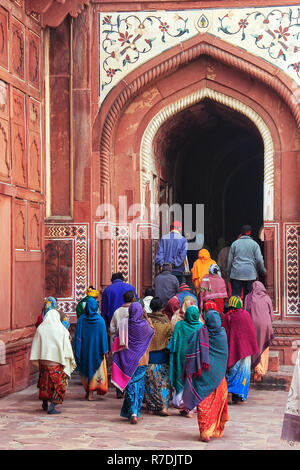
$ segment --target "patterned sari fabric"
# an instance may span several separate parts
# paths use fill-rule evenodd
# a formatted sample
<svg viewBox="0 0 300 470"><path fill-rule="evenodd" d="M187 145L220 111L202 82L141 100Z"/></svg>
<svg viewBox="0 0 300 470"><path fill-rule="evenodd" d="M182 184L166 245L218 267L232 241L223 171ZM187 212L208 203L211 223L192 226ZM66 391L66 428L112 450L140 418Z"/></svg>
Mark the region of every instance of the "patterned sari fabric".
<svg viewBox="0 0 300 470"><path fill-rule="evenodd" d="M201 329L190 336L189 343L186 352L186 357L184 375L185 381L184 385L183 398L184 404L186 409L190 410L206 399L210 394L214 392L223 380L226 373L228 353L227 339L225 330L221 326L221 321L218 312L210 309L205 315L205 324ZM209 353L207 350L209 346Z"/></svg>
<svg viewBox="0 0 300 470"><path fill-rule="evenodd" d="M92 379L89 381L87 376L81 375L81 382L86 392L91 392L96 391L98 395L104 395L107 393L108 389L108 383L107 372L106 361L105 356L100 366L97 370Z"/></svg>
<svg viewBox="0 0 300 470"><path fill-rule="evenodd" d="M130 419L134 413L138 418L140 416L140 412L143 401L145 390L145 377L147 366L138 366L130 381L126 387L125 392L124 400L120 415L125 418Z"/></svg>
<svg viewBox="0 0 300 470"><path fill-rule="evenodd" d="M227 399L228 396L226 379L224 377L219 386L197 406L197 414L200 437L203 440L210 438L218 438L223 436L226 421L229 421Z"/></svg>
<svg viewBox="0 0 300 470"><path fill-rule="evenodd" d="M242 401L246 401L248 395L250 383L251 365L251 356L242 359L238 361L232 367L228 369L226 376L228 387L228 392L238 396Z"/></svg>
<svg viewBox="0 0 300 470"><path fill-rule="evenodd" d="M67 376L64 371L64 367L61 365L50 365L40 364L39 377L37 386L39 389L39 400L47 400L55 404L62 404L64 399L67 387Z"/></svg>
<svg viewBox="0 0 300 470"><path fill-rule="evenodd" d="M147 366L146 374L145 393L144 400L146 407L149 411L158 412L164 408L168 408L171 395L171 386L169 376L169 364L151 364Z"/></svg>

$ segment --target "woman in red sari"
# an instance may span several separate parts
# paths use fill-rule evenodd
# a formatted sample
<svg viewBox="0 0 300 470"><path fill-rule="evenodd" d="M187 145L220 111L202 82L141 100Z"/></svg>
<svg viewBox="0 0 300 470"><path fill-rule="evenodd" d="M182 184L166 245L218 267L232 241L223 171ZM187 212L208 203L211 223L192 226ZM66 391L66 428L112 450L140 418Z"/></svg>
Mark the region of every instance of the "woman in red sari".
<svg viewBox="0 0 300 470"><path fill-rule="evenodd" d="M185 409L190 410L197 405L197 415L200 434L200 439L205 442L209 442L211 438L218 438L223 436L225 425L229 419L227 401L228 394L226 378L225 378L228 354L228 350L226 332L221 326L221 321L219 313L215 310L209 309L204 315L205 324L190 337L186 353L185 374L184 372L185 383L182 397Z"/></svg>

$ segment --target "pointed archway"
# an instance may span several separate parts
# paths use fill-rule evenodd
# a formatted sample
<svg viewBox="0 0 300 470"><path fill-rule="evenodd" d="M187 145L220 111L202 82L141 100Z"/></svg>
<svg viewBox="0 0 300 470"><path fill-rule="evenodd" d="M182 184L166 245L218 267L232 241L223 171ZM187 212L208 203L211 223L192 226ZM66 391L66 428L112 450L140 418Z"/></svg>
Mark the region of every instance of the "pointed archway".
<svg viewBox="0 0 300 470"><path fill-rule="evenodd" d="M159 178L165 170L153 156L153 144L157 131L166 120L192 105L208 99L239 113L251 121L258 131L264 145L264 206L266 263L268 267L267 286L272 297L277 318L295 320L299 302L293 294L287 301L287 284L294 285L294 273L289 274L288 265L289 255L281 234L286 230L287 236L291 236L290 225L297 230L300 219L299 207L295 202L299 193L298 176L291 168L296 168L299 151L298 127L300 122L300 112L294 99L292 81L266 62L222 41L204 34L182 44L180 50L176 48L166 52L132 72L106 97L94 124L94 150L100 152L100 182L102 202L110 202L117 207L117 196L126 194L131 203L149 203L150 199L159 200L155 187L150 185L153 173ZM127 240L122 245L122 260L129 268L129 279L142 289L151 283L153 247L147 240L132 241L129 234ZM110 257L111 245L102 243L102 256ZM102 284L110 283L104 277L109 270L106 265L100 275ZM112 264L119 266L115 259L118 255L114 250ZM285 268L285 279L280 275ZM141 255L144 261L140 265Z"/></svg>

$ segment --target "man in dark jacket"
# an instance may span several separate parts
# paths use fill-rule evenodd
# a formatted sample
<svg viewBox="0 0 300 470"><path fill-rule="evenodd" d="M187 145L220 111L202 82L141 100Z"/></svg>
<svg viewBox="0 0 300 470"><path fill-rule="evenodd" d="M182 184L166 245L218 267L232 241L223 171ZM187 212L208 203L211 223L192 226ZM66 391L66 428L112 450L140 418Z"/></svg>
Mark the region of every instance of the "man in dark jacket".
<svg viewBox="0 0 300 470"><path fill-rule="evenodd" d="M155 296L160 298L164 306L165 306L170 298L176 295L179 291L179 283L177 278L171 273L172 269L172 264L164 264L161 269L161 272L155 277L154 284Z"/></svg>

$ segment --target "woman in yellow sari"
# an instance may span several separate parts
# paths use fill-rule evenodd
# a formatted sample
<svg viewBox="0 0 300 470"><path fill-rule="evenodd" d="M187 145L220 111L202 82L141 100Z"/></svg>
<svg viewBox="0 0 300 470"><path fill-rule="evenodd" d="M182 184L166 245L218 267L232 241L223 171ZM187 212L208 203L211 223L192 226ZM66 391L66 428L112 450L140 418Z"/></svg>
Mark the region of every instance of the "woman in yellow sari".
<svg viewBox="0 0 300 470"><path fill-rule="evenodd" d="M209 268L211 264L218 264L211 257L210 252L206 249L201 249L198 254L198 259L195 261L191 271L192 271L192 279L197 295L199 294L200 289L200 285L203 277L209 272Z"/></svg>

